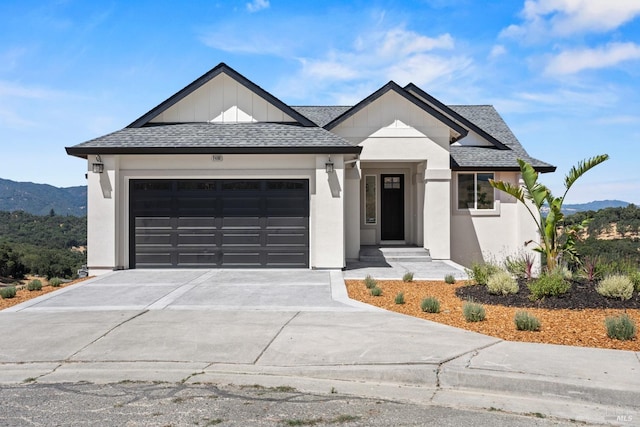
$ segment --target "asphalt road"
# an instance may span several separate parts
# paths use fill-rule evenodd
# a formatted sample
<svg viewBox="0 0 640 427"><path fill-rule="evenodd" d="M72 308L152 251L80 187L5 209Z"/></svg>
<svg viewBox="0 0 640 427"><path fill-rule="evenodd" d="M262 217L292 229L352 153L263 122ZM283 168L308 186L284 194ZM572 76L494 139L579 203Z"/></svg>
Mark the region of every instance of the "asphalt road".
<svg viewBox="0 0 640 427"><path fill-rule="evenodd" d="M123 382L114 384L92 384L86 383L9 385L0 387L0 425L7 426L247 426L453 426L525 426L576 425L555 420L540 418L534 414L524 416L495 411L472 411L432 405L409 404L395 401L363 398L341 395L337 390L328 390L326 394L314 394L302 393L288 387L267 388L256 386Z"/></svg>

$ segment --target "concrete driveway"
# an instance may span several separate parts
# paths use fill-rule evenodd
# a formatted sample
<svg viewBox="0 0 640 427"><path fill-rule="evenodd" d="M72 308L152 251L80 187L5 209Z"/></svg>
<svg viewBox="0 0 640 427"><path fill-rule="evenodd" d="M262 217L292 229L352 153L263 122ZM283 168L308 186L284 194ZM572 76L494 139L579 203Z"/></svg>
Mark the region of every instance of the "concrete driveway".
<svg viewBox="0 0 640 427"><path fill-rule="evenodd" d="M477 407L494 407L516 412L538 412L569 418L603 422L603 411L630 412L640 400L640 353L510 342L370 307L347 298L342 271L282 270L129 270L109 273L0 312L0 330L5 331L0 344L0 383L118 382L125 380L259 384L266 386L292 386L304 391L327 392L334 389L357 395Z"/></svg>

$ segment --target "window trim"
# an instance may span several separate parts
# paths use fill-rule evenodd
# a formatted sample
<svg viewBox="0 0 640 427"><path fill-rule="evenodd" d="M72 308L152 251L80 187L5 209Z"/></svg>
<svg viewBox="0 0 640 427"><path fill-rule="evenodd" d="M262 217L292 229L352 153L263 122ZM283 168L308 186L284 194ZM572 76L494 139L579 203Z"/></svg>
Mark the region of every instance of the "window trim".
<svg viewBox="0 0 640 427"><path fill-rule="evenodd" d="M477 184L478 174L492 174L494 180L499 180L498 173L494 171L461 171L456 173L455 186L453 202L455 212L462 213L467 213L474 216L492 216L500 214L500 201L498 195L498 191L493 187L493 207L489 209L477 209ZM473 175L474 179L474 208L459 208L459 179L461 175Z"/></svg>
<svg viewBox="0 0 640 427"><path fill-rule="evenodd" d="M377 174L366 174L364 179L363 216L364 226L373 226L378 224L378 183ZM374 191L373 198L373 214L374 212L373 222L369 222L367 216L367 181L369 177L373 178Z"/></svg>

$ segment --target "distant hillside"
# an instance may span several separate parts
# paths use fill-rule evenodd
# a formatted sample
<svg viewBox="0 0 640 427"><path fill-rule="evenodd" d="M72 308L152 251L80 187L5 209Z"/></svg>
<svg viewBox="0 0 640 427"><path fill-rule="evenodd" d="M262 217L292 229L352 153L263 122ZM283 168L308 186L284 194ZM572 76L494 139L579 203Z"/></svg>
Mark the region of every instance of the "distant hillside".
<svg viewBox="0 0 640 427"><path fill-rule="evenodd" d="M63 215L86 216L87 194L87 187L83 186L60 188L45 184L37 184L29 182L17 182L0 178L0 211L7 211L11 212L21 210L36 215L48 215L52 209L59 215Z"/></svg>
<svg viewBox="0 0 640 427"><path fill-rule="evenodd" d="M570 215L578 212L595 211L607 208L611 208L626 207L630 205L630 203L624 201L616 200L603 200L601 201L594 201L586 203L578 204L563 204L562 211L565 215ZM545 205L541 210L543 216L547 215L550 209Z"/></svg>
<svg viewBox="0 0 640 427"><path fill-rule="evenodd" d="M604 200L600 201L594 201L586 203L580 204L563 204L563 211L565 214L569 214L577 212L588 211L596 211L607 208L627 207L630 203L624 201L616 200Z"/></svg>

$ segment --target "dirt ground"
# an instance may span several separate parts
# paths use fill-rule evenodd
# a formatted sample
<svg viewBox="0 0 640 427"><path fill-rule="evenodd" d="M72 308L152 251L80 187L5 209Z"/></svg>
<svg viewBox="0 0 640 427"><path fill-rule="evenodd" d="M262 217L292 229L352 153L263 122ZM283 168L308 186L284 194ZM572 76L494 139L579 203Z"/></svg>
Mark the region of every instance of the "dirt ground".
<svg viewBox="0 0 640 427"><path fill-rule="evenodd" d="M30 291L25 288L28 282L37 277L29 277L21 281L22 285L18 286L15 298L6 299L0 298L0 310L2 310L29 300L48 293L58 290L62 288L88 279L88 278L77 279L77 280L62 284L60 287L52 287L45 278L39 277L36 278L42 282L42 290L38 291Z"/></svg>
<svg viewBox="0 0 640 427"><path fill-rule="evenodd" d="M402 281L377 281L384 294L377 297L371 296L363 281L346 280L347 288L350 298L389 310L511 341L520 341L625 350L640 351L640 340L622 341L611 339L606 335L605 318L619 315L626 312L640 328L640 309L553 309L513 307L498 305L484 305L486 312L486 321L472 323L466 321L462 313L463 300L456 296L456 289L464 285L463 281L450 285L440 281L418 281L406 283ZM517 330L514 321L515 312L523 310L536 316L541 324L540 331L534 332ZM435 314L421 312L420 305L422 299L430 296L436 297L440 303L440 313ZM399 291L404 293L405 304L395 304L394 300Z"/></svg>

